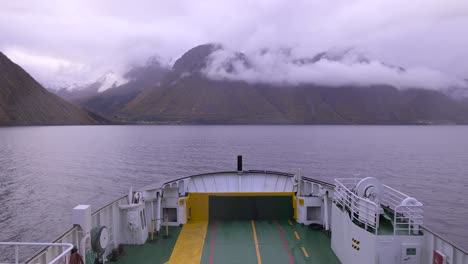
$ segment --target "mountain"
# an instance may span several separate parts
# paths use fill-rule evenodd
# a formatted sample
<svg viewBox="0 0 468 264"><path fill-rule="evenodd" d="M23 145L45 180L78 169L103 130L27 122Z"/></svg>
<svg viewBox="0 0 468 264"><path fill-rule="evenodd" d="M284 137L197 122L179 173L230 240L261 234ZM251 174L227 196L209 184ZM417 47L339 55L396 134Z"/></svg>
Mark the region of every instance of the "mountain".
<svg viewBox="0 0 468 264"><path fill-rule="evenodd" d="M165 124L169 123L192 124L468 124L468 99L466 99L466 89L458 87L442 87L437 90L430 90L417 87L405 88L397 88L387 84L340 84L301 82L290 82L282 79L292 67L301 71L308 69L307 74L314 74L310 69L320 71L332 67L344 67L346 71L356 66L361 70L360 74L367 74L367 67L378 67L380 72L390 72L396 76L407 74L407 69L371 59L356 49L352 48L328 50L309 57L295 57L291 48L281 48L277 50L261 49L248 55L241 52L229 50L219 44L204 44L191 49L181 56L170 69L161 63L158 58L150 58L145 65L133 68L121 78L127 82L99 92L102 82L98 82L80 91L82 96L67 99L92 111L125 123ZM263 74L264 79L256 82L258 72ZM353 75L348 71L348 77Z"/></svg>
<svg viewBox="0 0 468 264"><path fill-rule="evenodd" d="M132 67L127 73L120 77L106 75L102 78L94 83L77 91L71 90L67 96L58 92L57 94L68 100L81 106L89 110L103 115L107 115L111 116L117 114L125 105L136 97L140 92L146 88L158 85L159 83L169 71L168 67L161 63L160 59L156 57L150 57L144 65Z"/></svg>
<svg viewBox="0 0 468 264"><path fill-rule="evenodd" d="M88 97L93 96L98 94L98 90L100 86L100 84L96 82L93 82L95 83L78 85L64 86L59 88L55 88L47 87L47 89L51 92L68 101L74 103L78 100Z"/></svg>
<svg viewBox="0 0 468 264"><path fill-rule="evenodd" d="M98 95L98 94L108 90L119 86L124 84L128 82L128 80L121 76L113 72L108 72L92 83L79 85L75 84L71 84L70 86L64 86L60 88L49 88L49 90L64 99L71 102L75 103L83 99Z"/></svg>
<svg viewBox="0 0 468 264"><path fill-rule="evenodd" d="M102 122L106 122L106 120L97 115L82 109L72 104L49 92L45 89L25 71L2 53L0 51L0 125L71 125L98 124Z"/></svg>
<svg viewBox="0 0 468 264"><path fill-rule="evenodd" d="M125 119L138 122L161 123L218 124L468 124L468 105L465 101L456 99L438 91L414 88L410 89L400 89L387 85L377 85L365 86L351 85L331 87L325 85L309 84L292 85L285 83L280 84L250 83L239 80L207 78L205 73L214 52L222 51L222 46L215 44L206 44L191 49L176 61L171 71L159 85L144 90L119 112ZM341 54L320 53L311 58L294 59L293 63L310 64L322 60L331 60L336 61L345 60L349 63L369 63L369 59L364 56L353 54L348 50ZM254 67L248 58L241 52L220 64L226 72L235 71L232 66L242 64L244 68ZM404 68L382 63L384 66L399 72L405 71ZM261 56L270 51L262 50ZM287 50L281 52L288 55Z"/></svg>

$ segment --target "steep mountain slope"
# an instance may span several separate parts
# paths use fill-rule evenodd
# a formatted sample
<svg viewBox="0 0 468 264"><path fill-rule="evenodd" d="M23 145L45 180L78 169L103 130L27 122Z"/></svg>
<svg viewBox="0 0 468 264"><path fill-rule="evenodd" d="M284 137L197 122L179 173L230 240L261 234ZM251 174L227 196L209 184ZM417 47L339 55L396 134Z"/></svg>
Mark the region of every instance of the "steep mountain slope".
<svg viewBox="0 0 468 264"><path fill-rule="evenodd" d="M100 93L105 91L119 86L124 84L128 82L126 79L112 72L108 72L102 76L96 81L90 84L78 85L74 84L72 87L65 87L57 89L49 89L49 90L67 101L75 103L83 99L98 95Z"/></svg>
<svg viewBox="0 0 468 264"><path fill-rule="evenodd" d="M87 89L94 89L93 93L71 99L71 101L91 111L105 115L115 115L132 100L144 89L150 87L157 86L159 83L169 71L169 68L164 65L156 58L151 58L142 66L134 67L122 77L127 81L120 85L115 86L105 90L106 91L99 92L100 82L97 82Z"/></svg>
<svg viewBox="0 0 468 264"><path fill-rule="evenodd" d="M193 48L176 61L171 72L165 78L160 85L146 89L136 98L127 105L122 111L125 116L134 120L140 120L156 122L206 123L243 123L247 120L254 123L283 123L287 122L280 112L246 83L225 81L214 81L205 77L200 71L206 67L208 55L220 48L220 45L209 44Z"/></svg>
<svg viewBox="0 0 468 264"><path fill-rule="evenodd" d="M281 113L254 89L245 83L216 81L212 81L197 75L191 75L179 81L175 81L168 85L163 85L152 89L146 93L140 95L123 109L123 113L127 114L128 117L135 117L134 120L140 120L156 122L204 123L209 123L213 124L222 123L243 123L247 120L252 123L267 123L278 124L288 122Z"/></svg>
<svg viewBox="0 0 468 264"><path fill-rule="evenodd" d="M345 86L331 87L322 85L310 84L295 85L284 83L277 84L249 83L240 80L212 79L206 77L205 70L210 61L210 55L222 49L221 45L207 44L191 49L175 62L172 70L159 85L144 90L121 110L120 114L128 120L152 122L189 123L254 124L442 124L450 123L468 124L468 103L448 96L441 92L421 89L397 89L389 85ZM360 55L352 56L347 51L341 55L321 53L311 58L300 58L292 62L303 65L323 60L337 61L345 57L353 63L369 64L369 59ZM252 67L247 57L240 52L220 65L225 72L234 72L239 65L245 68ZM404 73L404 68L381 63L385 67Z"/></svg>
<svg viewBox="0 0 468 264"><path fill-rule="evenodd" d="M25 71L0 52L0 125L45 125L98 124L106 120L94 114L81 109L67 102L46 90Z"/></svg>

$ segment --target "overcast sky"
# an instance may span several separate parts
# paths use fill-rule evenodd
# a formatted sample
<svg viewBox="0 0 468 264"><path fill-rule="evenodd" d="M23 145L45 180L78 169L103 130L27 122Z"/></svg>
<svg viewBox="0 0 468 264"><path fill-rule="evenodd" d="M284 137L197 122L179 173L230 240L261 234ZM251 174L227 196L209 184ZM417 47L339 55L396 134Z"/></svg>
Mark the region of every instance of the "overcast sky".
<svg viewBox="0 0 468 264"><path fill-rule="evenodd" d="M310 55L333 47L352 46L366 51L371 57L396 65L429 68L468 79L468 0L319 0L290 1L268 0L259 1L249 0L223 1L219 0L192 1L160 0L136 1L55 0L39 1L15 0L2 2L0 9L0 50L23 67L42 83L67 82L88 82L94 80L107 71L121 72L129 65L142 62L148 57L154 55L175 59L194 46L209 42L226 43L230 48L247 51L263 47L293 46L297 54Z"/></svg>

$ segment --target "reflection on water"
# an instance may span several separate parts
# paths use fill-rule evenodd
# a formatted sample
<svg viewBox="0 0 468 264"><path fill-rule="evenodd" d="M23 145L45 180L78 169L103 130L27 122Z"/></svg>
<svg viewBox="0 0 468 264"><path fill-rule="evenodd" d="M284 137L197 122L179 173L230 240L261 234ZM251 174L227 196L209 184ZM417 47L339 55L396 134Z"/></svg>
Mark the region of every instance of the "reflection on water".
<svg viewBox="0 0 468 264"><path fill-rule="evenodd" d="M463 247L468 249L468 232L464 223L468 216L468 198L465 194L468 180L465 176L468 170L468 127L452 126L433 126L429 127L407 126L172 126L66 126L62 127L24 127L0 128L0 241L50 241L70 227L71 208L80 203L91 204L95 209L126 193L129 187L140 188L148 184L157 185L167 180L188 175L220 170L236 170L236 154L244 155L244 169L264 169L291 172L301 171L303 175L330 181L337 177L347 177L359 172L361 176L372 176L415 197L424 203L426 225L443 234Z"/></svg>

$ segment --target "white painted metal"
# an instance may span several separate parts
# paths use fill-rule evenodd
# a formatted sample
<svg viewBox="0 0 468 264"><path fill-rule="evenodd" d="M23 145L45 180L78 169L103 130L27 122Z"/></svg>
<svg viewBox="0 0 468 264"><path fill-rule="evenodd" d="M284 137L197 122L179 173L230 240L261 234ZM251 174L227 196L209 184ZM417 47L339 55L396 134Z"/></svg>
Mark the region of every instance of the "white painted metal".
<svg viewBox="0 0 468 264"><path fill-rule="evenodd" d="M177 226L183 223L184 219L183 221L181 214L180 216L181 210L179 210L179 206L180 202L179 193L178 182L174 182L170 185L169 185L163 189L163 194L162 199L161 208L163 212L162 219L165 224L165 217L169 215L165 214L164 213L164 209L168 209L175 210L177 213L176 221L172 221L172 220L168 218L168 225L171 226Z"/></svg>
<svg viewBox="0 0 468 264"><path fill-rule="evenodd" d="M14 246L15 250L15 261L14 263L18 264L19 262L19 247L36 246L47 246L48 248L59 249L60 253L51 257L52 259L46 263L52 264L56 263L60 260L66 262L67 264L69 259L71 250L73 249L73 244L67 243L49 243L27 242L0 242L0 246ZM2 263L5 264L9 264L7 263Z"/></svg>
<svg viewBox="0 0 468 264"><path fill-rule="evenodd" d="M175 187L179 190L179 185L183 184L184 192L182 193L199 192L293 192L294 181L293 177L282 175L263 173L250 173L246 170L242 174L232 173L216 173L194 176L174 182L163 184L163 190Z"/></svg>
<svg viewBox="0 0 468 264"><path fill-rule="evenodd" d="M146 215L145 204L141 202L136 204L134 203L129 205L125 204L119 206L121 213L124 217L123 218L122 225L119 231L122 236L122 242L125 244L144 244L148 237L148 227L146 223L147 221Z"/></svg>
<svg viewBox="0 0 468 264"><path fill-rule="evenodd" d="M373 264L378 263L377 261L376 235L361 228L353 223L349 216L348 212L340 210L336 205L332 207L332 218L331 233L332 231L331 247L342 264L348 264ZM355 240L359 241L359 251L353 247L358 245L354 242Z"/></svg>
<svg viewBox="0 0 468 264"><path fill-rule="evenodd" d="M72 216L72 224L77 225L79 225L82 229L82 231L86 233L90 232L92 227L91 208L89 205L77 205L74 209L73 207Z"/></svg>
<svg viewBox="0 0 468 264"><path fill-rule="evenodd" d="M325 230L329 230L330 228L330 216L329 211L330 199L327 191L326 194L324 196L324 216L323 214L324 220L324 224Z"/></svg>
<svg viewBox="0 0 468 264"><path fill-rule="evenodd" d="M468 254L422 226L422 204L415 199L383 184L382 192L378 199L373 199L379 203L373 203L366 198L359 197L356 193L365 196L366 187L358 191L356 187L360 179L336 179L335 184L334 204L332 208L332 248L342 263L383 264L394 264L398 263L413 264L432 264L434 251L442 252L446 259L443 264L468 264ZM385 210L381 208L392 211L394 215L392 223L394 230L393 235L378 235L379 224L378 217ZM375 205L369 218L369 210L361 208L366 199L371 208ZM359 216L364 213L364 217ZM357 245L355 241L360 241Z"/></svg>
<svg viewBox="0 0 468 264"><path fill-rule="evenodd" d="M422 249L423 264L433 264L433 255L434 251L438 251L445 255L445 264L468 264L468 253L440 236L426 227L422 227L424 234L424 239Z"/></svg>
<svg viewBox="0 0 468 264"><path fill-rule="evenodd" d="M314 224L318 224L323 225L324 213L325 213L324 204L324 197L316 197L309 196L311 197L298 196L296 200L297 212L297 217L296 222L307 225Z"/></svg>
<svg viewBox="0 0 468 264"><path fill-rule="evenodd" d="M343 210L335 204L332 208L332 240L331 244L334 252L343 264L376 264L423 263L430 263L428 262L421 262L422 256L421 248L423 244L424 236L410 236L378 235L368 231L358 225L350 218L349 211ZM403 255L402 248L416 248L416 255L412 256Z"/></svg>
<svg viewBox="0 0 468 264"><path fill-rule="evenodd" d="M159 233L161 226L161 216L162 208L161 203L162 199L160 194L158 191L157 202L157 208L156 213L157 211L156 220L156 229Z"/></svg>

